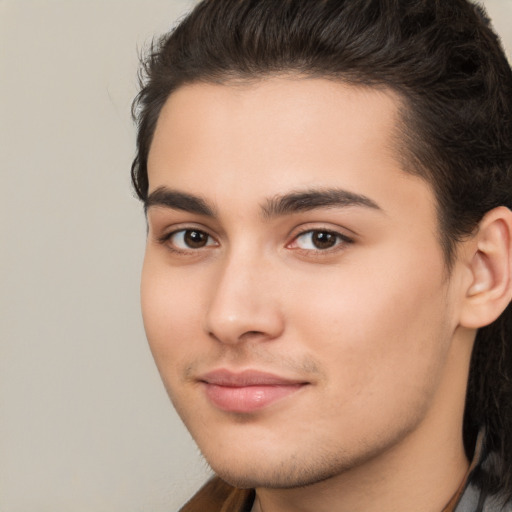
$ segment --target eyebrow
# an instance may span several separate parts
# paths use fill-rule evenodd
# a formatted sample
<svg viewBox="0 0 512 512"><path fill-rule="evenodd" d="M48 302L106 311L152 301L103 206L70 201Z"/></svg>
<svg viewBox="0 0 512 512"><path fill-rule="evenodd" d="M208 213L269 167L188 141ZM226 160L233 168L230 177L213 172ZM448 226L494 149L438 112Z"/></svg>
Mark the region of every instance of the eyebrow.
<svg viewBox="0 0 512 512"><path fill-rule="evenodd" d="M144 209L146 213L150 207L164 207L210 217L216 217L216 209L204 199L194 195L179 191L170 189L166 187L159 187L150 193L144 204Z"/></svg>
<svg viewBox="0 0 512 512"><path fill-rule="evenodd" d="M343 189L335 188L327 189L314 189L294 192L281 196L277 196L266 201L262 208L264 217L268 219L285 215L307 211L315 209L350 207L351 206L361 206L382 211L382 210L376 202L366 196L354 193Z"/></svg>
<svg viewBox="0 0 512 512"><path fill-rule="evenodd" d="M366 196L337 188L327 189L310 189L293 192L267 199L261 207L262 215L265 219L269 219L316 209L337 208L359 206L381 211L383 211L376 202ZM153 191L145 201L144 208L146 213L150 207L165 207L214 218L218 215L216 208L206 200L198 196L175 190L162 186Z"/></svg>

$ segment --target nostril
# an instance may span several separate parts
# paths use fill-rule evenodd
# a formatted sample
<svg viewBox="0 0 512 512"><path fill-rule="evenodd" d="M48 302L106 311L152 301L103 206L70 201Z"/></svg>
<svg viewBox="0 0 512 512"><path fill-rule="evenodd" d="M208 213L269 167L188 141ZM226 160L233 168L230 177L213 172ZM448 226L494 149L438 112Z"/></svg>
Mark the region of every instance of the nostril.
<svg viewBox="0 0 512 512"><path fill-rule="evenodd" d="M260 331L248 331L244 334L247 336L258 335L260 335L264 334Z"/></svg>
<svg viewBox="0 0 512 512"><path fill-rule="evenodd" d="M203 324L204 331L210 339L220 343L234 344L246 341L261 341L273 339L279 336L283 329L283 320L278 306L265 299L259 293L245 294L241 300L240 295L228 287L219 290L205 313Z"/></svg>
<svg viewBox="0 0 512 512"><path fill-rule="evenodd" d="M217 341L220 341L218 337L217 337L213 331L208 331L208 336L213 339Z"/></svg>
<svg viewBox="0 0 512 512"><path fill-rule="evenodd" d="M225 343L237 343L256 339L265 338L270 338L272 337L262 331L254 330L249 330L237 335L232 333L224 333L224 336L217 334L213 331L208 331L208 336L212 339L218 342Z"/></svg>

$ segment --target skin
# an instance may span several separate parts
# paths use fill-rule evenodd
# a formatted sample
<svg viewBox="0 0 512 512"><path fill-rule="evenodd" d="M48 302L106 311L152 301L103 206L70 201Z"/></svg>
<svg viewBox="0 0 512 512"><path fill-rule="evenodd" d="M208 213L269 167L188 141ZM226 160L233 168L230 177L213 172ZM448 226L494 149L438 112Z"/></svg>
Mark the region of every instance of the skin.
<svg viewBox="0 0 512 512"><path fill-rule="evenodd" d="M212 468L230 484L258 489L254 511L434 511L439 512L455 493L468 467L461 436L464 396L475 329L461 325L472 276L467 250L459 249L452 271L448 274L440 244L433 191L423 179L406 173L396 145L399 100L392 92L342 85L322 79L277 77L251 84L188 84L171 95L160 114L148 161L150 194L162 188L199 197L210 206L210 215L149 201L147 213L149 230L142 279L142 304L145 327L153 355L172 402ZM306 383L300 390L249 414L222 411L206 396L200 376L219 368L237 372L254 369ZM293 192L343 190L370 200L368 204L339 204L299 211L269 212L269 201ZM186 229L202 231L204 246L187 247ZM334 242L331 248L317 248L311 235L328 232Z"/></svg>

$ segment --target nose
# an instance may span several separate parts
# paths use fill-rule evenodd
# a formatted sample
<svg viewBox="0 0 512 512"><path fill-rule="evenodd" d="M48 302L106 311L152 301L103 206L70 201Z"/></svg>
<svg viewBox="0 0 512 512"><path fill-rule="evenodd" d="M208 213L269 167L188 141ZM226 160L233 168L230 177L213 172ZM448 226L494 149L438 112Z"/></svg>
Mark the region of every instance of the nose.
<svg viewBox="0 0 512 512"><path fill-rule="evenodd" d="M227 344L236 344L249 340L269 341L278 338L284 330L284 319L277 300L277 284L272 277L273 273L268 264L260 258L249 258L242 256L238 258L233 257L226 261L213 283L211 297L206 313L205 326L208 335L220 342Z"/></svg>

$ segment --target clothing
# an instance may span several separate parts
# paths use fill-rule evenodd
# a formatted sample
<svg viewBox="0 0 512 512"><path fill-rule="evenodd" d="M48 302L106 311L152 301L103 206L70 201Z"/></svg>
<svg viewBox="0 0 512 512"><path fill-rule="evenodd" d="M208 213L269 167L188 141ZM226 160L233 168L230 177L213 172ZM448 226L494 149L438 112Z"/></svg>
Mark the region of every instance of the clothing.
<svg viewBox="0 0 512 512"><path fill-rule="evenodd" d="M237 489L224 482L219 477L214 477L201 488L198 492L179 512L250 512L254 501L255 495L254 490L241 489Z"/></svg>
<svg viewBox="0 0 512 512"><path fill-rule="evenodd" d="M480 431L476 444L472 462L464 479L461 485L456 493L442 512L512 512L512 500L506 504L501 503L496 497L491 495L485 496L472 480L476 470L482 468L486 470L493 471L493 462L496 462L495 458L490 454L485 453L484 446L484 431Z"/></svg>
<svg viewBox="0 0 512 512"><path fill-rule="evenodd" d="M182 508L179 512L250 512L254 502L255 496L254 490L242 489L235 488L224 482L219 477L215 477L202 487L194 497ZM503 507L494 496L483 496L481 492L472 482L472 478L477 468L482 467L486 468L492 465L492 455L485 454L483 448L483 433L481 433L477 442L474 457L467 474L458 491L441 512L512 512L512 500Z"/></svg>
<svg viewBox="0 0 512 512"><path fill-rule="evenodd" d="M179 512L250 512L254 501L255 494L253 490L237 489L227 484L217 477L209 481ZM492 496L484 500L480 509L479 507L480 491L474 486L470 484L465 487L463 492L455 502L451 502L442 512L512 512L512 502L507 503L503 508Z"/></svg>

